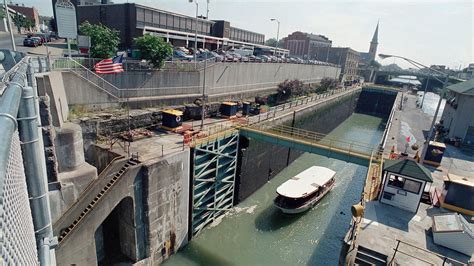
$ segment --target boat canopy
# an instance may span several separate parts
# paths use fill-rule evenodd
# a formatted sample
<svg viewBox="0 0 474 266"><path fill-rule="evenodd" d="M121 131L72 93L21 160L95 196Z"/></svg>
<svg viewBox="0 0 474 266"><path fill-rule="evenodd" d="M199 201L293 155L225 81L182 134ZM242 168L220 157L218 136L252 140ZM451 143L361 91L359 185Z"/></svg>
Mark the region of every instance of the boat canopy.
<svg viewBox="0 0 474 266"><path fill-rule="evenodd" d="M335 175L335 171L324 167L317 166L313 166L298 174L279 186L277 189L277 193L282 196L290 198L300 198L309 195L328 182Z"/></svg>

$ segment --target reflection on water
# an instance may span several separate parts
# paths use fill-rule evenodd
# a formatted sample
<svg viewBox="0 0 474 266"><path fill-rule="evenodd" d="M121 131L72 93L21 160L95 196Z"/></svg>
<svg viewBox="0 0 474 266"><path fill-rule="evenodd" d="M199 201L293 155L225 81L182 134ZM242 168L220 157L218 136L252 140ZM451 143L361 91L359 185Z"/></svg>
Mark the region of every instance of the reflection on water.
<svg viewBox="0 0 474 266"><path fill-rule="evenodd" d="M359 200L367 170L366 167L347 162L313 154L306 153L296 160L267 184L237 206L237 211L232 211L222 219L221 223L214 227L205 229L202 233L192 240L190 244L167 261L164 265L323 265L337 265L339 254L342 244L342 240L348 228L351 219L350 206ZM327 167L337 172L335 187L314 208L303 214L292 216L282 214L273 204L276 188L289 178L313 165L318 165ZM354 114L329 134L335 137L367 143L379 143L383 132L384 124L380 118L358 114Z"/></svg>

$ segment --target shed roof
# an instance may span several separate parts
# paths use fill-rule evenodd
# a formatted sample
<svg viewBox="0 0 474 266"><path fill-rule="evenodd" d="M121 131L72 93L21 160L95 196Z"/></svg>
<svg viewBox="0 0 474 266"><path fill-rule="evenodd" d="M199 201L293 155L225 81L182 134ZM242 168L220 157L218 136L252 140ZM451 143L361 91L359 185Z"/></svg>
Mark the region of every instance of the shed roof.
<svg viewBox="0 0 474 266"><path fill-rule="evenodd" d="M474 97L474 79L472 79L466 81L451 85L447 87L449 90L460 94L471 95L473 95Z"/></svg>
<svg viewBox="0 0 474 266"><path fill-rule="evenodd" d="M428 182L433 182L432 178L431 173L427 168L420 164L414 161L406 159L399 159L397 160L386 160L384 163L384 170L416 179Z"/></svg>
<svg viewBox="0 0 474 266"><path fill-rule="evenodd" d="M176 116L182 116L183 114L183 112L178 110L171 109L167 109L162 111L164 113L170 114Z"/></svg>

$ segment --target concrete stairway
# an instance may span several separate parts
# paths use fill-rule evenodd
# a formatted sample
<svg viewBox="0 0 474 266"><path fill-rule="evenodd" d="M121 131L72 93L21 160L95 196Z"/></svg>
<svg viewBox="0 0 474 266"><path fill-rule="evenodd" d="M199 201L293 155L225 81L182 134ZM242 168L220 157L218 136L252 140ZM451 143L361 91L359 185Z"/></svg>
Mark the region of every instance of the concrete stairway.
<svg viewBox="0 0 474 266"><path fill-rule="evenodd" d="M97 180L93 183L83 192L81 196L62 216L53 226L54 235L58 235L58 240L59 244L67 238L96 205L99 202L103 199L104 195L113 188L114 184L126 173L129 168L137 165L141 162L133 159L123 159L115 162L102 172Z"/></svg>
<svg viewBox="0 0 474 266"><path fill-rule="evenodd" d="M354 264L357 265L367 266L370 265L375 265L380 266L389 264L387 263L388 256L385 255L370 249L364 247L359 245L358 248Z"/></svg>

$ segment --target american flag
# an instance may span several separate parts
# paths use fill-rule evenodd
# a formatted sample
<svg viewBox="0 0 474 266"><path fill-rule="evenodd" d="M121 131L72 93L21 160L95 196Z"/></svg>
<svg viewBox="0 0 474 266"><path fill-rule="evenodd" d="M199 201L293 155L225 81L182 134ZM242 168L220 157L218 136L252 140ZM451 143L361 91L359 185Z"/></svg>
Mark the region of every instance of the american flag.
<svg viewBox="0 0 474 266"><path fill-rule="evenodd" d="M100 62L96 63L94 67L97 74L110 74L123 72L124 70L122 66L123 55L119 55L112 58L101 60Z"/></svg>

